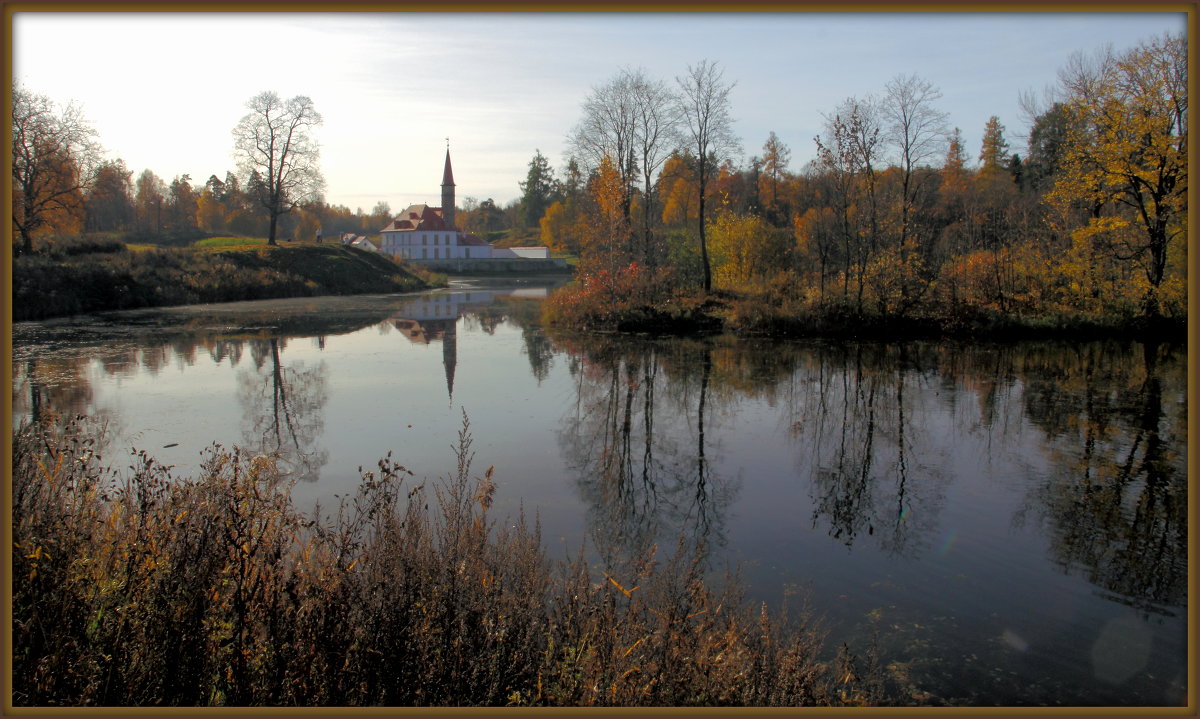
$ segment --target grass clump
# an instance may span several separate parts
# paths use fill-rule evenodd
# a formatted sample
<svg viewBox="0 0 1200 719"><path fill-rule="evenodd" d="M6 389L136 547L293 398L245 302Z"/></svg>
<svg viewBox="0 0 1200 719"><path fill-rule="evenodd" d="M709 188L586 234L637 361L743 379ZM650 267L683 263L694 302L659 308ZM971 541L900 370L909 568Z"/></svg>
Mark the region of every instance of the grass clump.
<svg viewBox="0 0 1200 719"><path fill-rule="evenodd" d="M199 249L218 249L258 247L267 245L266 239L262 238L239 237L227 236L205 238L195 241L192 246Z"/></svg>
<svg viewBox="0 0 1200 719"><path fill-rule="evenodd" d="M815 705L880 703L881 684L845 651L829 662L818 659L822 641L811 620L783 624L741 603L734 580L719 590L705 584L698 559L680 554L659 565L650 556L627 578L596 574L580 559L567 566L552 565L543 554L537 523L522 517L498 527L488 515L496 485L493 469L472 476L469 428L464 417L455 472L428 490L388 456L363 475L359 489L331 512L299 513L271 459L213 445L197 478L178 478L143 452L135 452L127 474L105 468L97 433L83 419L57 426L23 426L14 435L13 492L13 704L19 706L104 705L559 705Z"/></svg>

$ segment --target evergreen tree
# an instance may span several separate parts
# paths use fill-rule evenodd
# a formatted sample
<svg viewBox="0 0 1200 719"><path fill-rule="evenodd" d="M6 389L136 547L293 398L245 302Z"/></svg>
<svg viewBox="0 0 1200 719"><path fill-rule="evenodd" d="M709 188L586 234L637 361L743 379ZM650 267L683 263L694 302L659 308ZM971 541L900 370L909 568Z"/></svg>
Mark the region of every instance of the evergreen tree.
<svg viewBox="0 0 1200 719"><path fill-rule="evenodd" d="M526 227L537 227L547 208L554 200L557 193L556 183L553 170L546 157L536 150L535 155L530 161L526 181L519 183L523 193L520 203L519 216L521 224Z"/></svg>

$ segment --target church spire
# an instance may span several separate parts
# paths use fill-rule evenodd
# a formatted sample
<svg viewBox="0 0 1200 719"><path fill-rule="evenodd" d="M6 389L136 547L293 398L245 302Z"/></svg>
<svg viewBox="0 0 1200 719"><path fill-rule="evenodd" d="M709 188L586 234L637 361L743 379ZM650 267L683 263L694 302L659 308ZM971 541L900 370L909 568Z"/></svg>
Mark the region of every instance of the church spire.
<svg viewBox="0 0 1200 719"><path fill-rule="evenodd" d="M455 229L455 182L454 184L449 148L449 140L447 137L447 145L445 163L442 184L442 216L445 223L451 229Z"/></svg>
<svg viewBox="0 0 1200 719"><path fill-rule="evenodd" d="M448 326L442 337L443 353L443 359L449 402L453 403L453 390L457 358L457 335L456 331L457 317L448 321Z"/></svg>

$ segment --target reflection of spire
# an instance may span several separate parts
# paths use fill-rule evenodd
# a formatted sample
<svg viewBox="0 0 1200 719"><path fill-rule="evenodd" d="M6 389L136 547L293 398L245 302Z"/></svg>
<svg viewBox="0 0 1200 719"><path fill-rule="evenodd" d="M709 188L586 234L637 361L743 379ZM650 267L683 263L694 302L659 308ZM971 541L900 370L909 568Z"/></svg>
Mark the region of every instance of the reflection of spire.
<svg viewBox="0 0 1200 719"><path fill-rule="evenodd" d="M448 326L445 331L442 341L443 345L443 361L445 370L448 394L449 398L452 404L453 387L456 364L457 353L456 330L456 319L447 321Z"/></svg>

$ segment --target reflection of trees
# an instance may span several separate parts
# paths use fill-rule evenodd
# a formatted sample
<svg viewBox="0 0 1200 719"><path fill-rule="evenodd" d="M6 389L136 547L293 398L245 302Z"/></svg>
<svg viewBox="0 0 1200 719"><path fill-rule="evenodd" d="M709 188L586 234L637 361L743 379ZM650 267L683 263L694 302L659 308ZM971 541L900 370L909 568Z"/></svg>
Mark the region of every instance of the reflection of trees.
<svg viewBox="0 0 1200 719"><path fill-rule="evenodd" d="M553 345L540 327L532 325L522 327L522 338L524 342L524 351L529 360L532 374L539 384L547 378L553 361Z"/></svg>
<svg viewBox="0 0 1200 719"><path fill-rule="evenodd" d="M66 417L87 413L93 398L93 390L87 372L89 360L80 358L65 359L31 359L14 364L13 391L14 413L28 416L31 421L36 424L48 419L50 414Z"/></svg>
<svg viewBox="0 0 1200 719"><path fill-rule="evenodd" d="M1048 428L1051 469L1034 494L1049 526L1055 558L1066 571L1085 571L1092 583L1115 595L1109 598L1153 611L1156 605L1182 606L1187 595L1187 461L1180 450L1186 446L1185 361L1177 351L1154 344L1137 347L1113 343L1095 344L1058 352L1059 361L1030 379L1037 388L1028 398L1030 418ZM1057 418L1049 418L1054 405L1060 407Z"/></svg>
<svg viewBox="0 0 1200 719"><path fill-rule="evenodd" d="M927 543L940 511L942 478L933 468L921 466L914 474L914 459L917 455L914 419L924 414L916 390L925 375L921 368L928 361L920 347L913 349L903 345L853 345L815 348L816 364L797 368L809 390L793 397L802 407L794 412L791 426L794 439L802 446L802 461L812 462L813 524L827 523L829 535L849 546L864 535L874 537L885 550L902 555L917 554Z"/></svg>
<svg viewBox="0 0 1200 719"><path fill-rule="evenodd" d="M244 369L239 375L238 396L243 408L243 428L248 450L277 457L283 469L306 481L315 481L328 458L328 451L318 447L317 442L324 429L323 408L327 398L326 381L326 368L323 362L314 367L305 367L302 362L285 366L280 358L282 340L274 337L268 340L250 340L249 347L254 367Z"/></svg>
<svg viewBox="0 0 1200 719"><path fill-rule="evenodd" d="M713 395L710 386L713 374L711 349L702 343L672 343L665 357L657 343L632 340L577 340L568 343L571 367L577 383L577 401L559 434L559 442L584 498L589 504L589 523L603 562L613 568L645 555L657 541L673 545L679 537L694 547L724 544L724 515L737 488L713 472L711 438L705 435L711 421Z"/></svg>

